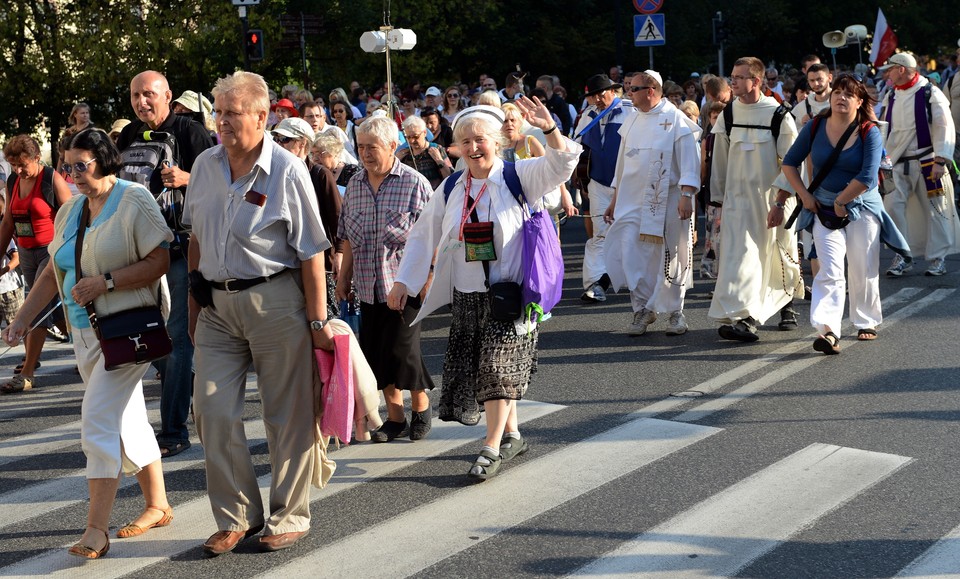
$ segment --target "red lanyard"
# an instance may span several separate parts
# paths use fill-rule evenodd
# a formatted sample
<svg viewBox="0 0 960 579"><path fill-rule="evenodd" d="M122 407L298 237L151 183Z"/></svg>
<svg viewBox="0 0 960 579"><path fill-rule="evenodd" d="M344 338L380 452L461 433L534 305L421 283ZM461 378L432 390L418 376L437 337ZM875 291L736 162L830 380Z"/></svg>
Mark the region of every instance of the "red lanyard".
<svg viewBox="0 0 960 579"><path fill-rule="evenodd" d="M468 207L468 199L470 199L470 193L472 186L472 180L468 171L466 178L464 188L464 197L459 234L459 240L463 242L463 229L465 224L469 218L470 214L475 210L482 196L488 187L486 181L481 188L476 199L472 202L474 203Z"/></svg>

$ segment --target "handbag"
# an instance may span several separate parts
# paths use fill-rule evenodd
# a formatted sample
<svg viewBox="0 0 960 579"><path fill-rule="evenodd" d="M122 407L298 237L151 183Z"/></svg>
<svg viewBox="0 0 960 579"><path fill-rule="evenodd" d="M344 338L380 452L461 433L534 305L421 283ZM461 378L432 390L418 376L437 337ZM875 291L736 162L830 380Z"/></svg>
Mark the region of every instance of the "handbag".
<svg viewBox="0 0 960 579"><path fill-rule="evenodd" d="M525 319L534 322L540 322L561 299L564 271L564 263L558 236L551 219L545 210L532 212L524 221L523 229L522 272L524 279L522 297Z"/></svg>
<svg viewBox="0 0 960 579"><path fill-rule="evenodd" d="M350 356L350 334L345 334L334 335L334 352L329 352L318 349L314 350L320 378L323 384L323 414L321 420L321 433L325 436L334 436L346 445L350 443L354 425L354 412L355 408L353 375Z"/></svg>
<svg viewBox="0 0 960 579"><path fill-rule="evenodd" d="M168 355L172 350L172 342L166 329L164 320L159 305L140 307L126 310L99 318L91 302L85 306L92 327L100 343L105 370L109 371L130 366L152 362ZM84 200L76 239L75 256L76 278L78 283L82 277L81 255L86 227L89 217L88 201Z"/></svg>
<svg viewBox="0 0 960 579"><path fill-rule="evenodd" d="M821 206L819 207L816 215L823 226L828 229L835 230L841 229L850 223L848 216L839 217L833 209Z"/></svg>

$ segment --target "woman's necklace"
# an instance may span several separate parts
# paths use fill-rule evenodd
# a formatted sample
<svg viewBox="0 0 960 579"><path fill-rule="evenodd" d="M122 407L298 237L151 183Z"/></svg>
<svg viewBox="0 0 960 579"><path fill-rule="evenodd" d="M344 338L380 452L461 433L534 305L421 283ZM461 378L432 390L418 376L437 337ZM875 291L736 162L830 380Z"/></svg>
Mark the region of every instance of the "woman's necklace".
<svg viewBox="0 0 960 579"><path fill-rule="evenodd" d="M116 180L114 178L109 186L105 190L100 192L95 196L88 197L88 201L90 216L88 226L97 217L102 210L110 193L116 184Z"/></svg>

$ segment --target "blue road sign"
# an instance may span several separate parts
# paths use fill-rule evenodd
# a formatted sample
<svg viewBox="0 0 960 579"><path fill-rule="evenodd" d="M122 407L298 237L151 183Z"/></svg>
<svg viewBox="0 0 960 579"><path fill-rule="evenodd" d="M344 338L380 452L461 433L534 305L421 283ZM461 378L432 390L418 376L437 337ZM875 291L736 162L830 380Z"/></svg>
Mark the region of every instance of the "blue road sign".
<svg viewBox="0 0 960 579"><path fill-rule="evenodd" d="M656 14L634 15L634 43L636 47L657 46L665 45L665 21L664 14Z"/></svg>

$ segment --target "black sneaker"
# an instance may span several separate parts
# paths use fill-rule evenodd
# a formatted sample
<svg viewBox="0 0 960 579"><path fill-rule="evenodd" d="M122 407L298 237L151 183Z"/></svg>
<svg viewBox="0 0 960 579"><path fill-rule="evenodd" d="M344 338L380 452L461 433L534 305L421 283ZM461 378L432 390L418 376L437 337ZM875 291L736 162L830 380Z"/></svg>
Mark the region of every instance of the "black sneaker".
<svg viewBox="0 0 960 579"><path fill-rule="evenodd" d="M374 442L389 442L396 438L405 434L408 429L408 424L406 420L402 422L388 421L384 422L382 426L376 431L372 433L371 437Z"/></svg>
<svg viewBox="0 0 960 579"><path fill-rule="evenodd" d="M798 315L790 303L780 310L781 320L778 325L778 328L782 331L790 331L798 328Z"/></svg>
<svg viewBox="0 0 960 579"><path fill-rule="evenodd" d="M426 437L432 428L431 421L431 410L429 407L423 412L412 411L409 430L409 436L411 440L420 440Z"/></svg>
<svg viewBox="0 0 960 579"><path fill-rule="evenodd" d="M721 337L728 340L747 342L754 342L759 340L755 321L750 318L738 321L732 325L724 325L720 327L719 332Z"/></svg>

